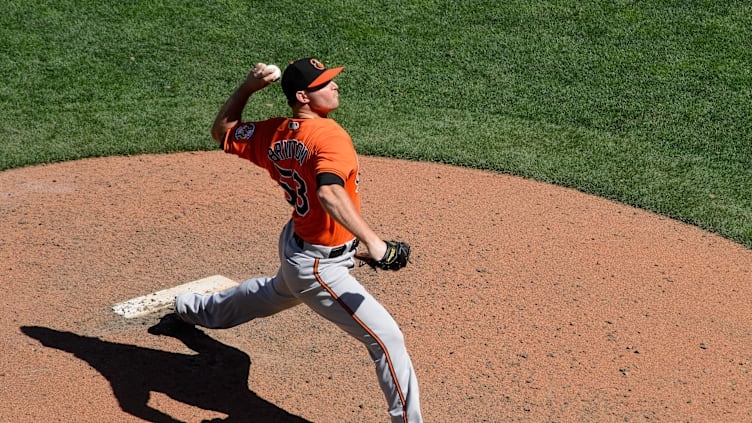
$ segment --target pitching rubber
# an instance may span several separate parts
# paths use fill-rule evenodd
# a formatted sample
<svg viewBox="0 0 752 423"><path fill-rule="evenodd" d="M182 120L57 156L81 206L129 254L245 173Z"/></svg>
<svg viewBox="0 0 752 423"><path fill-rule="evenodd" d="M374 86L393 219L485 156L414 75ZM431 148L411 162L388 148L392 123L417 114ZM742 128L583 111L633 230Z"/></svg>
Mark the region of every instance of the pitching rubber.
<svg viewBox="0 0 752 423"><path fill-rule="evenodd" d="M188 292L192 292L200 294L206 294L221 291L238 285L238 282L232 280L220 275L212 276L149 294L116 304L112 308L114 312L127 318L133 318L142 316L164 310L172 306L175 297L181 293Z"/></svg>

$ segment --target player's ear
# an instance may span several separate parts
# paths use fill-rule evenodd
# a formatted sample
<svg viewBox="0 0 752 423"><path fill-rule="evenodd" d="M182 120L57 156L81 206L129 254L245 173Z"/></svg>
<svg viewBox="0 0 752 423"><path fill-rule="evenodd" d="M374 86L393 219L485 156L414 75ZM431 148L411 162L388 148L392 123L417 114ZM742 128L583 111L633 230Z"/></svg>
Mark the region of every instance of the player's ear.
<svg viewBox="0 0 752 423"><path fill-rule="evenodd" d="M310 98L307 93L307 92L302 90L296 92L296 97L298 101L302 104L306 104L310 102Z"/></svg>

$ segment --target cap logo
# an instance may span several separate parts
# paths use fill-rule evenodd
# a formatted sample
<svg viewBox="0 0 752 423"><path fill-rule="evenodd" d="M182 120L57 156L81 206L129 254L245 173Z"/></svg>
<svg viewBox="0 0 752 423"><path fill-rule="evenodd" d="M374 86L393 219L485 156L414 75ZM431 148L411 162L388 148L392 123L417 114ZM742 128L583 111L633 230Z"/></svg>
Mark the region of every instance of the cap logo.
<svg viewBox="0 0 752 423"><path fill-rule="evenodd" d="M316 59L311 59L310 62L313 67L319 70L324 70L325 68L325 67L321 62Z"/></svg>

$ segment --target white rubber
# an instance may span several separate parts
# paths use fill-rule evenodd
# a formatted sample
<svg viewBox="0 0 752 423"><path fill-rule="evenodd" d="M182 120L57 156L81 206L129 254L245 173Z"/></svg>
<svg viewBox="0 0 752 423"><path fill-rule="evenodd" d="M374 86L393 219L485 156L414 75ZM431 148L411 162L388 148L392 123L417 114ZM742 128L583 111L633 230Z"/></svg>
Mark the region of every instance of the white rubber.
<svg viewBox="0 0 752 423"><path fill-rule="evenodd" d="M232 280L220 275L212 276L149 294L116 304L112 308L114 312L127 318L132 318L139 317L169 308L173 303L176 296L185 292L191 292L201 294L206 294L221 291L238 285L238 282Z"/></svg>

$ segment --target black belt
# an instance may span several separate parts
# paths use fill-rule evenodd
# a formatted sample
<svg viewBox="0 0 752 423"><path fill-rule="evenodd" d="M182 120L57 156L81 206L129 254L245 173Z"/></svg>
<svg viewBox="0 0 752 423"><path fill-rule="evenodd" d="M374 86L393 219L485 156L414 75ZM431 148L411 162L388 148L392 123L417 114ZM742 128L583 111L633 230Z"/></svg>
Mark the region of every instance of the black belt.
<svg viewBox="0 0 752 423"><path fill-rule="evenodd" d="M340 256L346 252L355 249L359 244L359 240L355 239L352 243L351 247L348 249L346 244L335 248L331 249L329 253L328 258L334 258ZM293 237L296 244L299 248L304 249L305 241L300 237L299 237L297 233L293 233Z"/></svg>

